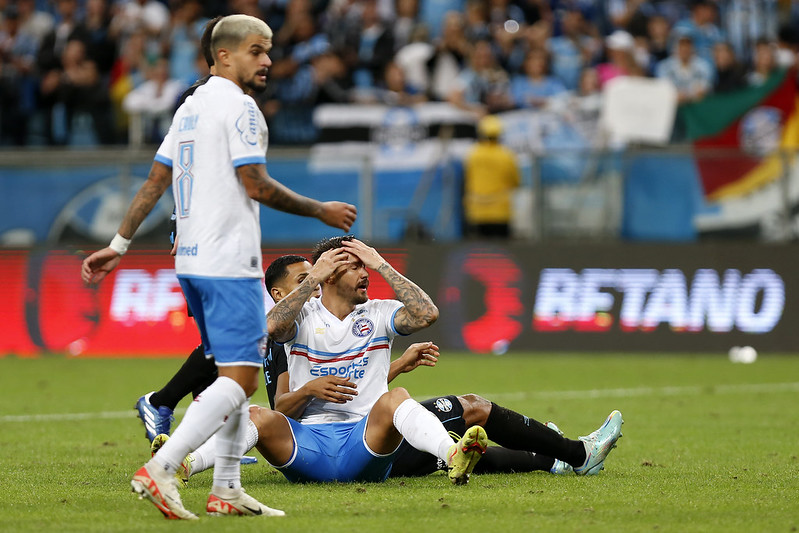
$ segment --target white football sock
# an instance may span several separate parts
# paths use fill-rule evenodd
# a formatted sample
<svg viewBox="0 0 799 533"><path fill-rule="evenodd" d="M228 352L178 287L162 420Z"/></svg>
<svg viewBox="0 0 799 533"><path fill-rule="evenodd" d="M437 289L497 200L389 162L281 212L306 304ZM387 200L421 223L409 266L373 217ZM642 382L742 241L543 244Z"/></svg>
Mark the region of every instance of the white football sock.
<svg viewBox="0 0 799 533"><path fill-rule="evenodd" d="M427 452L446 462L448 458L448 451L454 442L438 418L413 399L407 399L400 404L394 413L393 418L394 425L410 445L419 450Z"/></svg>
<svg viewBox="0 0 799 533"><path fill-rule="evenodd" d="M196 450L191 453L193 460L191 464L191 475L201 472L210 468L214 467L216 456L216 445L217 437L215 434ZM242 455L246 454L254 447L258 440L258 430L254 423L248 419L246 433L246 442L242 451Z"/></svg>
<svg viewBox="0 0 799 533"><path fill-rule="evenodd" d="M225 424L225 419L231 415L234 411L238 412L241 405L246 404L247 399L244 391L238 383L231 378L219 377L190 404L181 422L171 437L150 461L159 465L169 473L174 474L186 455L192 450L196 449L205 442Z"/></svg>
<svg viewBox="0 0 799 533"><path fill-rule="evenodd" d="M216 434L216 454L213 477L213 487L226 487L230 489L241 489L240 474L240 461L242 456L243 444L246 439L249 401L245 401L241 406L230 414L227 421Z"/></svg>

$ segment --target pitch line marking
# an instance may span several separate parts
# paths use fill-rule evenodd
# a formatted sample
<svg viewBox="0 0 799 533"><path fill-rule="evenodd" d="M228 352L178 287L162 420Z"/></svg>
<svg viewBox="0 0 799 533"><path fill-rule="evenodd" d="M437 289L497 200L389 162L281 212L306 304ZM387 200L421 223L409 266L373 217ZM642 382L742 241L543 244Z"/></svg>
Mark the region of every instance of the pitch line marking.
<svg viewBox="0 0 799 533"><path fill-rule="evenodd" d="M546 400L559 400L642 397L651 396L678 396L711 394L772 393L799 392L799 382L780 383L691 386L642 387L632 388L598 389L563 391L477 393L491 400L518 401L531 399ZM137 418L135 409L120 411L105 411L89 413L66 413L15 415L0 415L0 423L12 423L72 421L99 419L114 419ZM175 415L181 415L186 412L184 408L175 409ZM434 394L424 396L416 395L415 397L424 399L439 396Z"/></svg>

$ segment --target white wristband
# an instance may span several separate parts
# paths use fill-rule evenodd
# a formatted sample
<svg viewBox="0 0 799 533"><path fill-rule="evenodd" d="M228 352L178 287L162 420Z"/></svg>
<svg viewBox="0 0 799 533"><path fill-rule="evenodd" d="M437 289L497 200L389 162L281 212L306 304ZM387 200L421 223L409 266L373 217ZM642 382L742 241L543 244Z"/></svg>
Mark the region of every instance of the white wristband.
<svg viewBox="0 0 799 533"><path fill-rule="evenodd" d="M122 237L118 232L114 237L109 245L109 247L120 255L124 255L126 252L132 240Z"/></svg>

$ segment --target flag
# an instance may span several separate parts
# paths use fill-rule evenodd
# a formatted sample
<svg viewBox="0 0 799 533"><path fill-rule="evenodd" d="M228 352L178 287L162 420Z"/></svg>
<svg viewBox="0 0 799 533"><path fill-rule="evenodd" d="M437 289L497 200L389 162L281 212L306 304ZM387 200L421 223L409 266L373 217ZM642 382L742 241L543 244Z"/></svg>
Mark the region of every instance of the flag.
<svg viewBox="0 0 799 533"><path fill-rule="evenodd" d="M784 150L799 147L799 118L797 114L797 87L795 71L780 70L773 73L763 84L727 93L713 94L698 102L682 106L678 112L678 119L683 126L685 135L693 144L698 173L707 200L714 201L745 195L781 177L784 171L783 158Z"/></svg>

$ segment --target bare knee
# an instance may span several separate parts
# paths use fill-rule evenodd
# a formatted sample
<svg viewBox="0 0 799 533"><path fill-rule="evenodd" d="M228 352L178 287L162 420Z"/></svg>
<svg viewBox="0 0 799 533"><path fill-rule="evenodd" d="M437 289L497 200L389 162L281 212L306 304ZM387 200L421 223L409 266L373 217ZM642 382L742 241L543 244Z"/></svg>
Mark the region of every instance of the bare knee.
<svg viewBox="0 0 799 533"><path fill-rule="evenodd" d="M486 399L476 394L465 394L457 397L463 408L463 417L467 428L475 425L484 426L487 421L491 411L492 403Z"/></svg>
<svg viewBox="0 0 799 533"><path fill-rule="evenodd" d="M277 423L282 423L283 417L279 413L270 409L254 405L249 407L249 417L258 430L259 439L271 432Z"/></svg>

